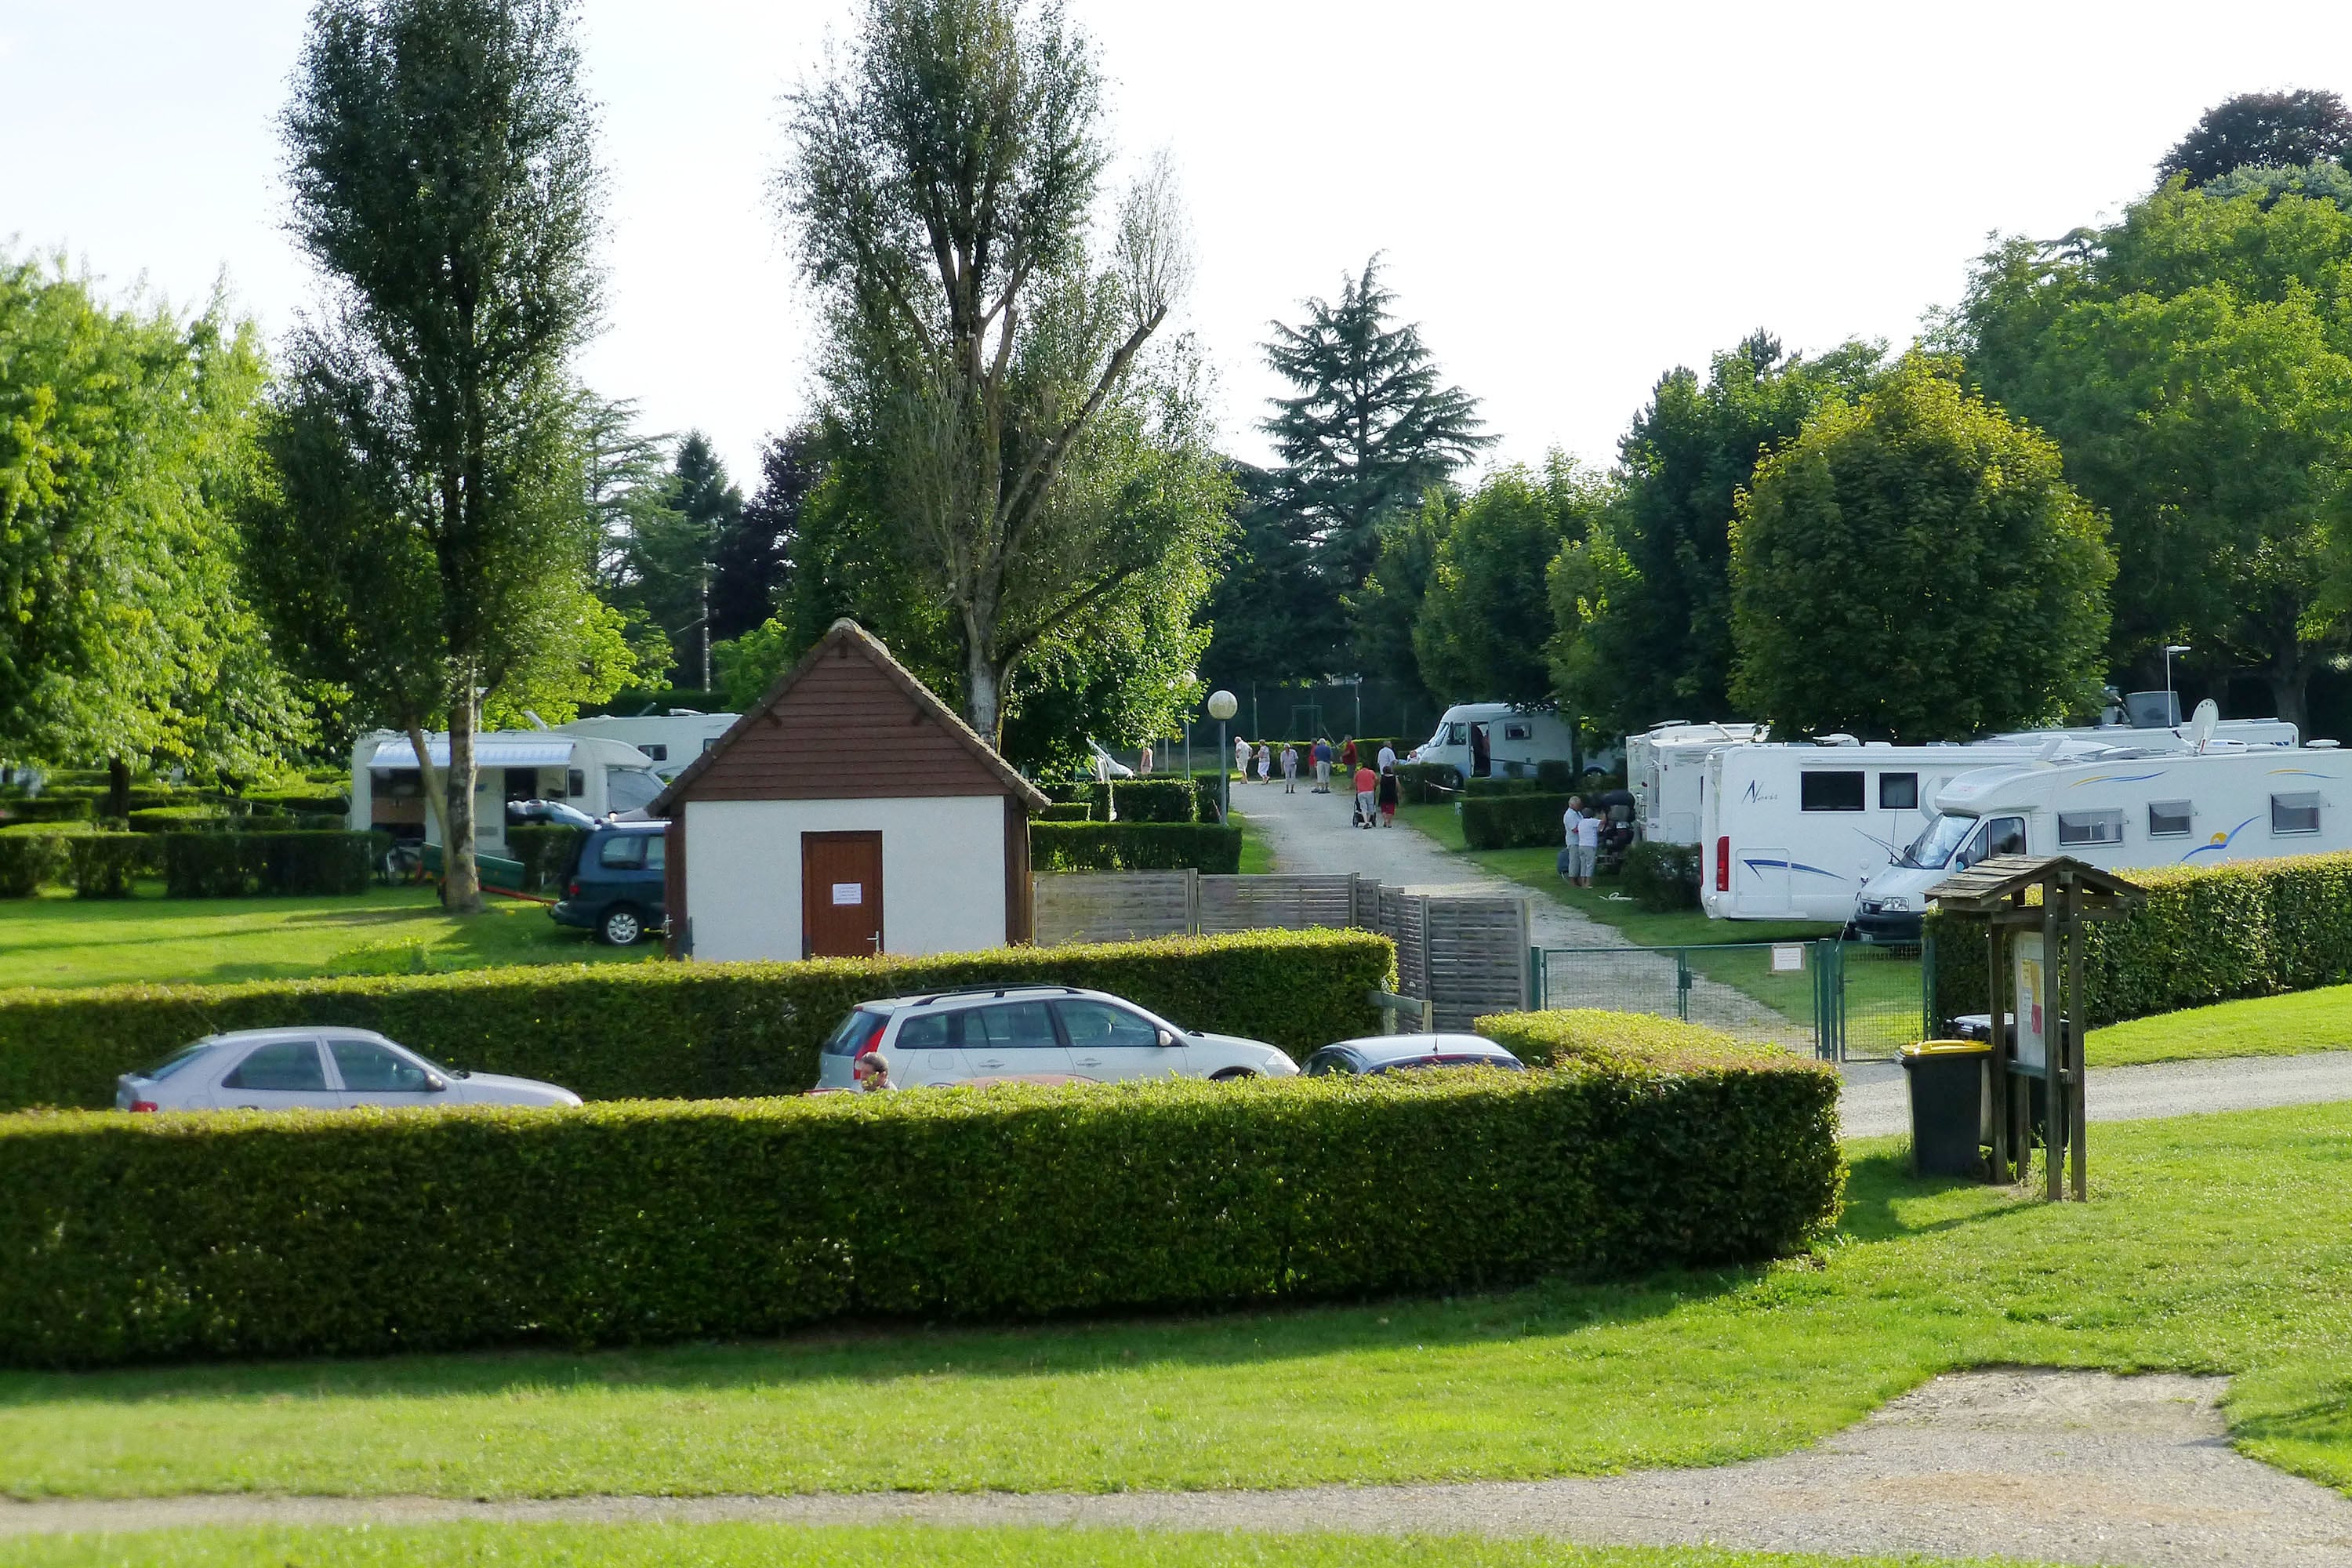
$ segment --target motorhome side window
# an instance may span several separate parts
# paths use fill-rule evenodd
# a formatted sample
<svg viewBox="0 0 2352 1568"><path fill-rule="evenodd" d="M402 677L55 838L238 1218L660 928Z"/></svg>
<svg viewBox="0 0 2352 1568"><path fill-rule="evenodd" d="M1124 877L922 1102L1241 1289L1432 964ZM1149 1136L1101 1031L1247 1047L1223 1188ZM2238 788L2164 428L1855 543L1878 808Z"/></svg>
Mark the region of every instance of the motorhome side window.
<svg viewBox="0 0 2352 1568"><path fill-rule="evenodd" d="M1507 721L1504 727L1504 738L1507 741L1526 741L1532 739L1532 726L1527 722Z"/></svg>
<svg viewBox="0 0 2352 1568"><path fill-rule="evenodd" d="M1801 775L1801 810L1806 812L1862 811L1865 809L1864 774L1859 771L1804 771Z"/></svg>
<svg viewBox="0 0 2352 1568"><path fill-rule="evenodd" d="M2151 802L2148 807L2148 833L2151 837L2185 837L2191 832L2194 815L2192 804L2186 801Z"/></svg>
<svg viewBox="0 0 2352 1568"><path fill-rule="evenodd" d="M2117 809L2057 813L2057 839L2061 847L2119 844L2123 841L2123 811Z"/></svg>
<svg viewBox="0 0 2352 1568"><path fill-rule="evenodd" d="M2272 831L2275 834L2315 834L2320 831L2321 799L2318 794L2308 792L2272 795L2271 800Z"/></svg>
<svg viewBox="0 0 2352 1568"><path fill-rule="evenodd" d="M666 744L658 743L645 743L638 748L652 761L659 762L667 761L667 749Z"/></svg>
<svg viewBox="0 0 2352 1568"><path fill-rule="evenodd" d="M1917 810L1919 798L1918 775L1915 773L1886 773L1879 775L1879 805L1882 810Z"/></svg>

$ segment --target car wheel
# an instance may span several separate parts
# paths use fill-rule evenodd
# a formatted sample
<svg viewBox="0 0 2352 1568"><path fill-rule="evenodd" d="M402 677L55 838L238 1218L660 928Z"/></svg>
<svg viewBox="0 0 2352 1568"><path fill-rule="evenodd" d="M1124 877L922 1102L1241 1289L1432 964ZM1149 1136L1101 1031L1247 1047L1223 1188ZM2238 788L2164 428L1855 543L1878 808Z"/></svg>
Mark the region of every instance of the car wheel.
<svg viewBox="0 0 2352 1568"><path fill-rule="evenodd" d="M1234 1068L1222 1070L1212 1075L1211 1082L1234 1082L1253 1079L1258 1076L1255 1072L1244 1068Z"/></svg>
<svg viewBox="0 0 2352 1568"><path fill-rule="evenodd" d="M641 917L635 909L625 905L609 910L601 921L598 932L601 940L607 944L621 947L634 945L644 934L645 927Z"/></svg>

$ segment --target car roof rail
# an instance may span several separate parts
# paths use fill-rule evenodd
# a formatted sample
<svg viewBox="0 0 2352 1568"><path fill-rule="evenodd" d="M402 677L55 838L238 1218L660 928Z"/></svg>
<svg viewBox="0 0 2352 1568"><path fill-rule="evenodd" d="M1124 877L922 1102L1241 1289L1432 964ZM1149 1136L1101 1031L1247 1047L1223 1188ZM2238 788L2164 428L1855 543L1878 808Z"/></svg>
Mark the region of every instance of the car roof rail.
<svg viewBox="0 0 2352 1568"><path fill-rule="evenodd" d="M979 994L992 994L1000 997L1013 991L1044 991L1073 995L1084 994L1084 988L1049 983L1002 982L960 986L924 994L917 999L914 1005L926 1005L943 999Z"/></svg>

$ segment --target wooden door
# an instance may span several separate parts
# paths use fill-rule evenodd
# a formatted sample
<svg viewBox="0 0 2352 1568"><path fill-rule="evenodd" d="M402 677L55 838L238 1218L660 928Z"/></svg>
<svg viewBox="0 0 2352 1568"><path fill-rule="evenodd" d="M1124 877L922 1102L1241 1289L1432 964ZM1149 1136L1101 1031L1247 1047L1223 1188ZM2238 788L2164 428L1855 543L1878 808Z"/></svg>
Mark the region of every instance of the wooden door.
<svg viewBox="0 0 2352 1568"><path fill-rule="evenodd" d="M803 924L804 957L871 956L882 951L884 922L882 898L882 835L877 832L803 833Z"/></svg>

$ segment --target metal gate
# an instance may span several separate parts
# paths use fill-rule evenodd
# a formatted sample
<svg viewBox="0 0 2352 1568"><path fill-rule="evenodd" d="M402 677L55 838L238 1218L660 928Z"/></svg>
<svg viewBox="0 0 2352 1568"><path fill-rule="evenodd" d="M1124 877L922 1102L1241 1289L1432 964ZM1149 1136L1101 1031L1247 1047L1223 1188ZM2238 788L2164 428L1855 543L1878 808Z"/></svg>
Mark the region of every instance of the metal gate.
<svg viewBox="0 0 2352 1568"><path fill-rule="evenodd" d="M1916 955L1868 944L1822 939L1806 942L1726 943L1685 946L1540 949L1530 952L1530 1005L1539 1008L1589 1008L1653 1014L1704 1025L1746 1038L1766 1040L1834 1061L1892 1058L1902 1045L1920 1038L1921 984Z"/></svg>

